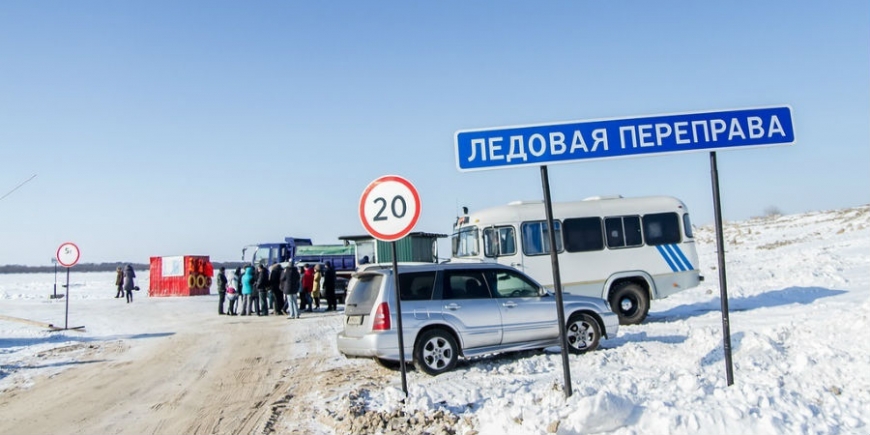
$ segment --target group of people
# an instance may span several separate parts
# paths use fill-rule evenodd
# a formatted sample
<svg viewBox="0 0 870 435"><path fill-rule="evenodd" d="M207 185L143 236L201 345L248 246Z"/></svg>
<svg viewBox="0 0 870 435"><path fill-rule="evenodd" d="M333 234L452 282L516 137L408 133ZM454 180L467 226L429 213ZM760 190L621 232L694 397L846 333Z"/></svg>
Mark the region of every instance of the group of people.
<svg viewBox="0 0 870 435"><path fill-rule="evenodd" d="M133 297L132 292L139 289L135 285L135 273L131 264L127 264L124 268L118 266L116 270L116 282L117 292L115 298L121 298L122 296L126 296L126 303L133 303Z"/></svg>
<svg viewBox="0 0 870 435"><path fill-rule="evenodd" d="M299 318L301 312L312 312L320 309L321 296L325 297L327 304L325 311L337 311L337 300L335 292L336 274L331 262L327 261L322 269L320 264L295 266L291 263L286 269L279 264L267 268L262 264L257 265L256 270L250 265L235 270L228 281L224 267L220 267L216 280L219 302L219 314L238 315L286 315L291 319ZM227 300L229 306L224 310Z"/></svg>

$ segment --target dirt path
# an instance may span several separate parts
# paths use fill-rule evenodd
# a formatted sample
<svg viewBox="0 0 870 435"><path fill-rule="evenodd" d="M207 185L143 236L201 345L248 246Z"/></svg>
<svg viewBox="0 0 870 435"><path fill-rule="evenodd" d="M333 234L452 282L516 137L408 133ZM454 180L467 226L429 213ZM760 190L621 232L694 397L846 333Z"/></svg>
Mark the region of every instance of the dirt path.
<svg viewBox="0 0 870 435"><path fill-rule="evenodd" d="M267 434L275 431L297 433L332 433L329 415L318 402L335 390L344 389L351 375L345 370L321 369L318 362L336 355L330 338L312 335L328 317L288 320L282 317L240 317L209 316L202 318L203 328L196 332L156 334L139 339L83 343L68 347L65 352L78 352L74 366L48 379L38 380L32 388L7 391L0 399L0 433L34 434L53 433L86 434L96 433L107 434ZM382 376L373 364L366 364L367 379Z"/></svg>

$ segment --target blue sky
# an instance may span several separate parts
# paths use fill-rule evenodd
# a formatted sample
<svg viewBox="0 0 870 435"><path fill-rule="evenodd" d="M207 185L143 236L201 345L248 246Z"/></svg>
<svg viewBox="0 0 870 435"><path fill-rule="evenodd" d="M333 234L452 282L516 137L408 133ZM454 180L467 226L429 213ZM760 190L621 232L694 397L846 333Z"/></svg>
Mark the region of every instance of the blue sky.
<svg viewBox="0 0 870 435"><path fill-rule="evenodd" d="M369 182L382 175L398 174L412 181L420 192L423 211L415 230L449 233L459 207L484 208L519 199L542 199L540 171L535 167L459 173L454 160L453 137L457 130L534 123L780 105L793 107L797 142L792 146L718 152L724 219L739 220L763 214L771 206L788 213L856 206L870 201L870 2L861 1L821 2L413 2L0 2L0 196L34 174L38 176L0 202L0 264L49 265L60 243L73 241L82 249L82 262L122 261L147 262L150 256L204 254L220 261L237 260L244 245L295 236L313 238L316 243L337 243L340 235L365 234L356 212L360 195ZM713 222L709 153L700 153L555 165L549 168L553 200L573 200L595 195L671 195L685 200L697 225Z"/></svg>

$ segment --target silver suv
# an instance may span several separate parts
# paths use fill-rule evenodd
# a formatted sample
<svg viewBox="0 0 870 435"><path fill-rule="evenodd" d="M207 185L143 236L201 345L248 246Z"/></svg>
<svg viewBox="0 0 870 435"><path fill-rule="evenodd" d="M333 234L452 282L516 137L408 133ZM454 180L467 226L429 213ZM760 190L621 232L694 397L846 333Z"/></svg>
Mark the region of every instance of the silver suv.
<svg viewBox="0 0 870 435"><path fill-rule="evenodd" d="M410 264L399 264L399 274L405 359L427 374L438 375L454 368L460 356L466 358L493 353L545 348L560 345L555 297L535 281L514 268L492 263L466 263ZM354 357L372 357L385 366L394 366L400 360L392 267L388 265L372 265L358 271L351 281L345 307L345 329L337 335L337 348L343 355ZM577 354L596 349L602 337L614 338L618 330L618 318L604 299L563 294L569 351Z"/></svg>

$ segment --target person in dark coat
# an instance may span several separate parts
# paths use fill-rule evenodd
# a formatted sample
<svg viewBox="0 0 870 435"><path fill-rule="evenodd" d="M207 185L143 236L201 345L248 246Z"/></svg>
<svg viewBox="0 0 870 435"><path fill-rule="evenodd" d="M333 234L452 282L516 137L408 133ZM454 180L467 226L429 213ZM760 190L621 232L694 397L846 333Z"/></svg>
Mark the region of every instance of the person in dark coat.
<svg viewBox="0 0 870 435"><path fill-rule="evenodd" d="M327 303L326 311L337 311L337 300L335 291L336 281L336 275L335 271L330 260L325 263L324 282L323 286Z"/></svg>
<svg viewBox="0 0 870 435"><path fill-rule="evenodd" d="M132 291L134 290L135 284L134 280L135 278L135 274L132 265L128 264L125 267L123 277L124 279L123 288L126 294L127 303L132 303L133 301Z"/></svg>
<svg viewBox="0 0 870 435"><path fill-rule="evenodd" d="M286 303L285 314L289 314L289 318L299 318L298 296L300 284L300 277L298 269L294 265L290 264L284 271L282 275L282 290L286 297Z"/></svg>
<svg viewBox="0 0 870 435"><path fill-rule="evenodd" d="M259 294L259 306L257 310L258 317L268 315L268 296L270 284L268 269L261 263L258 267L258 271L256 287Z"/></svg>
<svg viewBox="0 0 870 435"><path fill-rule="evenodd" d="M220 267L219 272L216 278L217 284L217 290L219 297L219 315L223 315L227 288L227 279L225 273L225 267Z"/></svg>
<svg viewBox="0 0 870 435"><path fill-rule="evenodd" d="M281 264L275 264L270 272L270 289L274 300L273 305L273 313L276 315L287 314L284 310L284 297L281 288L281 278L283 271Z"/></svg>

